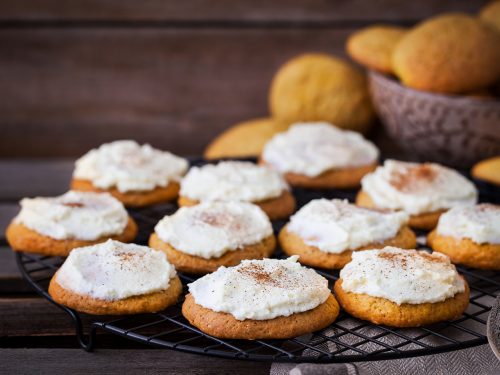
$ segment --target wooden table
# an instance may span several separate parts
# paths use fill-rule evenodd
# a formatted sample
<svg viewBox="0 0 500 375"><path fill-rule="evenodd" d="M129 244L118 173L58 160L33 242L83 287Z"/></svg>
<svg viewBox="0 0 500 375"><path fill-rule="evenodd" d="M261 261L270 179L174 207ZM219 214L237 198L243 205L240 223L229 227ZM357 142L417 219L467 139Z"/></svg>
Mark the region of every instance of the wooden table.
<svg viewBox="0 0 500 375"><path fill-rule="evenodd" d="M0 231L2 236L0 246L0 374L27 373L86 373L91 372L108 373L121 371L146 373L193 374L234 374L236 368L240 374L260 374L269 373L270 364L221 359L169 350L151 348L114 336L103 334L98 337L96 350L92 353L88 353L79 348L75 339L73 325L68 315L35 293L22 278L17 268L14 255L5 241L5 228L18 211L18 200L25 196L61 194L66 190L72 168L72 161L26 161L0 162Z"/></svg>

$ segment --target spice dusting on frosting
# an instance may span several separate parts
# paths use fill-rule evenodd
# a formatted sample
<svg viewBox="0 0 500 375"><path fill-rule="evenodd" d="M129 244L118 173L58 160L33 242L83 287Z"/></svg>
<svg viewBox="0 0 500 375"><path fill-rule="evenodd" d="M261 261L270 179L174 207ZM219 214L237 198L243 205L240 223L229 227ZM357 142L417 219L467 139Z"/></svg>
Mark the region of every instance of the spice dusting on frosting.
<svg viewBox="0 0 500 375"><path fill-rule="evenodd" d="M155 228L155 232L162 241L168 243L177 250L187 254L201 257L207 259L219 257L229 251L237 250L246 246L258 243L273 234L272 226L267 216L258 206L244 202L220 202L203 202L193 207L182 207L174 214L163 218Z"/></svg>
<svg viewBox="0 0 500 375"><path fill-rule="evenodd" d="M251 319L256 320L265 320L313 309L325 301L331 293L328 287L328 281L313 270L299 265L296 256L284 260L270 259L242 261L237 267L221 267L215 272L199 279L189 285L189 290L197 304L217 312L227 312L239 320Z"/></svg>
<svg viewBox="0 0 500 375"><path fill-rule="evenodd" d="M436 169L428 163L418 165L409 167L409 168L398 171L391 176L390 183L397 189L403 192L410 193L418 191L432 184L435 180L438 174Z"/></svg>
<svg viewBox="0 0 500 375"><path fill-rule="evenodd" d="M406 303L415 304L440 302L452 297L456 294L465 291L464 282L447 256L439 253L430 253L414 250L405 250L393 247L386 247L380 250L368 250L360 252L355 252L352 256L352 261L341 270L342 288L348 292L368 295L387 299L398 304Z"/></svg>
<svg viewBox="0 0 500 375"><path fill-rule="evenodd" d="M83 203L79 202L63 202L62 205L64 206L76 208L81 208L85 206Z"/></svg>

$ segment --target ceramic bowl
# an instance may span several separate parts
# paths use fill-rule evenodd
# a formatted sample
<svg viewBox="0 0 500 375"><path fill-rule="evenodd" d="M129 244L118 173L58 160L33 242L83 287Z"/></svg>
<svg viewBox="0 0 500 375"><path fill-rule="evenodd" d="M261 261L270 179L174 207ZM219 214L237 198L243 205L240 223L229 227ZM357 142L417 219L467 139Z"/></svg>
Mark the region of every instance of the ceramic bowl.
<svg viewBox="0 0 500 375"><path fill-rule="evenodd" d="M479 160L500 154L500 100L495 98L484 98L436 94L415 90L402 85L394 78L370 71L369 75L370 87L374 106L383 124L392 138L406 151L413 154L421 161L432 161L455 167L467 168Z"/></svg>

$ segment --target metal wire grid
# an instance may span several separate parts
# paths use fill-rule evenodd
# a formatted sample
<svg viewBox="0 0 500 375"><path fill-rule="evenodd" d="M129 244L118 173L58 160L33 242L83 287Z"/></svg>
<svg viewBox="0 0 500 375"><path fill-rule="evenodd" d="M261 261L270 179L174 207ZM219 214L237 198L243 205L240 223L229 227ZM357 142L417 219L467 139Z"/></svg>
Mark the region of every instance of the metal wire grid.
<svg viewBox="0 0 500 375"><path fill-rule="evenodd" d="M207 335L189 324L181 313L182 301L162 312L115 318L111 317L92 317L89 335L85 337L80 313L55 303L47 293L48 282L64 260L60 258L17 253L17 261L22 274L38 292L50 301L67 312L74 320L78 342L85 350L93 350L98 329L129 339L153 346L221 357L263 361L338 362L389 359L425 355L460 349L486 343L486 319L500 288L500 273L493 271L480 271L457 266L459 272L467 278L471 291L470 304L466 312L456 320L413 329L400 329L376 325L356 319L342 312L334 324L322 331L287 340L224 340ZM145 244L157 221L166 214L174 212L177 207L173 203L151 208L130 211L140 227L137 243ZM317 197L339 197L353 200L354 192L325 191L315 192L300 190L294 192L300 206ZM495 202L499 199L498 191L481 189L481 200ZM317 270L332 285L338 277L338 272ZM179 274L184 286L196 278L189 275ZM275 231L279 231L284 222L273 222ZM275 256L284 257L279 249ZM428 250L424 246L419 245L420 250Z"/></svg>

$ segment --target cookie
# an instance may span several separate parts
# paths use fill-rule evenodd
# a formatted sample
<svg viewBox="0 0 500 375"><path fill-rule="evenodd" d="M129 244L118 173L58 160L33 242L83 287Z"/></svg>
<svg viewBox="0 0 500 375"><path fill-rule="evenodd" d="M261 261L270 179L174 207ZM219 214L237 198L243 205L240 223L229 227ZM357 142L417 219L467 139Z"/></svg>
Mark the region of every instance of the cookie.
<svg viewBox="0 0 500 375"><path fill-rule="evenodd" d="M347 41L346 50L350 57L357 62L371 69L384 73L392 74L392 53L394 48L402 37L407 31L407 29L400 27L388 25L375 25L361 29L350 36Z"/></svg>
<svg viewBox="0 0 500 375"><path fill-rule="evenodd" d="M314 123L295 123L287 131L276 134L265 146L260 158L260 163L268 166L284 175L289 185L315 189L338 188L353 188L358 186L363 176L376 168L379 152L376 146L358 133L340 129L328 123L322 122Z"/></svg>
<svg viewBox="0 0 500 375"><path fill-rule="evenodd" d="M165 290L144 295L129 297L121 300L111 301L93 298L86 295L80 295L64 288L53 278L50 283L48 292L54 301L75 310L89 314L100 315L123 315L148 313L161 311L177 302L182 292L182 284L177 275L170 281L171 285Z"/></svg>
<svg viewBox="0 0 500 375"><path fill-rule="evenodd" d="M7 229L7 238L13 250L38 253L53 256L66 256L74 248L103 242L110 238L126 242L132 241L137 235L137 225L127 212L122 203L107 193L71 191L56 197L47 197L25 198L20 201L21 209Z"/></svg>
<svg viewBox="0 0 500 375"><path fill-rule="evenodd" d="M459 318L468 306L469 302L469 288L464 278L465 291L457 294L453 297L441 302L433 303L411 304L403 304L399 305L384 298L372 297L365 294L358 294L346 292L342 289L342 278L336 281L334 288L335 295L343 309L348 313L353 316L360 319L369 321L373 323L395 327L416 327L428 325L443 321L453 320Z"/></svg>
<svg viewBox="0 0 500 375"><path fill-rule="evenodd" d="M276 243L271 222L265 213L256 205L246 202L233 201L225 202L203 202L194 206L182 207L171 215L167 215L159 221L149 241L151 247L165 252L170 262L175 265L178 270L185 272L203 274L215 271L221 266L233 266L239 264L242 259L259 259L268 257L273 253Z"/></svg>
<svg viewBox="0 0 500 375"><path fill-rule="evenodd" d="M337 318L339 311L339 306L333 295L329 296L327 300L322 304L311 310L287 316L282 316L268 320L237 320L230 314L211 310L197 304L191 294L188 294L182 307L182 312L185 318L194 326L206 333L215 337L226 339L246 339L250 340L265 339L283 339L296 337L308 333L320 330L330 325Z"/></svg>
<svg viewBox="0 0 500 375"><path fill-rule="evenodd" d="M392 65L395 73L405 85L420 90L442 93L459 94L490 86L500 79L500 34L476 18L461 13L452 13L437 16L423 22L409 31L403 36L394 49L392 57Z"/></svg>
<svg viewBox="0 0 500 375"><path fill-rule="evenodd" d="M131 242L136 238L138 231L137 224L130 216L126 228L122 234L110 237L104 237L97 240L88 241L72 239L58 240L41 234L24 226L23 224L17 224L13 222L9 225L6 231L6 239L13 250L18 251L41 254L48 256L59 256L66 257L72 249L80 247L87 246L104 242L110 238L122 242Z"/></svg>
<svg viewBox="0 0 500 375"><path fill-rule="evenodd" d="M466 206L453 208L441 216L438 224L435 230L428 235L427 242L434 250L448 255L453 262L475 268L500 270L500 229L498 225L500 222L500 206L486 203L473 206Z"/></svg>
<svg viewBox="0 0 500 375"><path fill-rule="evenodd" d="M389 247L378 250L369 250L352 253L352 259L340 272L339 277L334 286L335 295L344 310L355 317L378 324L396 327L416 327L459 318L469 305L469 288L466 280L460 275L445 254Z"/></svg>
<svg viewBox="0 0 500 375"><path fill-rule="evenodd" d="M324 121L329 122L341 128L353 130L365 133L370 129L375 116L370 97L366 77L352 65L345 61L326 54L316 54L310 53L295 57L282 66L273 78L269 95L270 112L275 119L284 124L291 124L303 121Z"/></svg>
<svg viewBox="0 0 500 375"><path fill-rule="evenodd" d="M493 184L500 186L500 156L495 157L491 158L481 161L473 166L471 173L473 177L477 179L486 181Z"/></svg>
<svg viewBox="0 0 500 375"><path fill-rule="evenodd" d="M410 227L419 229L430 230L436 225L440 215L448 209L458 206L474 205L478 198L478 191L474 184L457 171L436 163L422 163L406 162L388 159L380 166L375 171L364 176L361 182L362 188L356 198L356 203L363 207L402 211L410 214Z"/></svg>
<svg viewBox="0 0 500 375"><path fill-rule="evenodd" d="M431 230L437 225L439 218L442 213L446 212L446 210L442 209L437 211L428 213L424 213L415 215L410 215L409 226L412 228L424 230ZM362 207L371 208L377 208L371 197L365 192L361 190L358 193L356 197L356 204Z"/></svg>
<svg viewBox="0 0 500 375"><path fill-rule="evenodd" d="M166 253L169 260L175 266L178 271L193 274L204 274L213 272L221 266L235 266L245 259L260 259L270 257L273 253L276 246L276 240L274 236L270 236L259 243L245 246L244 248L228 252L217 258L206 259L198 256L193 256L177 250L167 243L159 239L157 234L153 233L150 237L149 242L149 246L155 249L160 250Z"/></svg>
<svg viewBox="0 0 500 375"><path fill-rule="evenodd" d="M310 177L294 173L286 173L284 176L288 183L292 186L300 187L310 189L351 189L359 187L361 179L367 174L375 170L378 164L374 163L366 166L338 169L334 169L323 173L315 177Z"/></svg>
<svg viewBox="0 0 500 375"><path fill-rule="evenodd" d="M353 251L358 251L382 248L388 246L393 246L405 249L413 249L416 245L416 237L414 233L410 228L406 226L400 229L396 236L392 238L379 243L375 243L351 250L344 251L339 254L329 253L325 252L314 246L307 245L301 237L294 233L287 230L287 225L280 231L279 238L279 243L284 253L290 256L295 255L299 255L299 261L303 264L313 267L328 269L340 269L346 265L351 259Z"/></svg>
<svg viewBox="0 0 500 375"><path fill-rule="evenodd" d="M50 281L48 292L55 302L81 312L99 315L119 315L158 312L176 303L182 291L182 285L173 266L169 263L164 253L147 247L133 244L126 244L108 239L106 243L74 249Z"/></svg>
<svg viewBox="0 0 500 375"><path fill-rule="evenodd" d="M173 201L177 198L180 187L179 182L171 182L165 187L157 187L150 191L131 191L123 193L115 188L111 188L105 190L97 188L93 185L91 181L76 179L72 179L71 184L71 188L74 190L100 192L108 192L128 207L141 207Z"/></svg>
<svg viewBox="0 0 500 375"><path fill-rule="evenodd" d="M181 182L181 188L178 202L179 206L190 206L209 201L240 201L253 203L257 205L273 220L287 217L294 211L296 203L294 197L289 191L289 186L281 175L267 166L257 165L251 162L235 161L225 161L215 164L207 164L201 167L192 167Z"/></svg>
<svg viewBox="0 0 500 375"><path fill-rule="evenodd" d="M298 256L285 259L244 260L235 267L221 267L216 271L200 278L188 285L189 292L182 307L183 316L193 325L202 331L216 337L240 339L269 339L290 338L325 328L335 320L339 311L339 307L328 286L328 280L311 269L301 266L297 261Z"/></svg>
<svg viewBox="0 0 500 375"><path fill-rule="evenodd" d="M479 16L480 20L487 24L493 28L500 32L500 1L496 0L490 2L480 10Z"/></svg>
<svg viewBox="0 0 500 375"><path fill-rule="evenodd" d="M171 153L153 148L148 144L140 145L134 141L128 140L121 140L105 144L88 152L76 161L71 184L72 189L86 191L103 191L108 192L128 206L133 207L139 207L176 200L179 189L178 182L186 172L189 165L188 161Z"/></svg>
<svg viewBox="0 0 500 375"><path fill-rule="evenodd" d="M211 141L204 151L204 157L207 159L230 158L240 158L255 157L260 154L266 142L275 134L280 130L275 125L275 121L270 118L262 118L260 119L250 120L235 125L226 130Z"/></svg>

